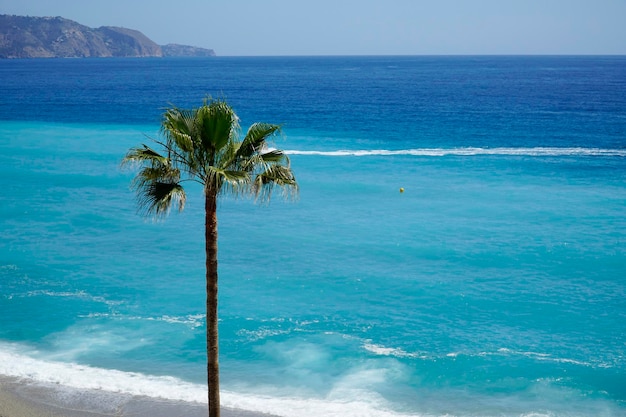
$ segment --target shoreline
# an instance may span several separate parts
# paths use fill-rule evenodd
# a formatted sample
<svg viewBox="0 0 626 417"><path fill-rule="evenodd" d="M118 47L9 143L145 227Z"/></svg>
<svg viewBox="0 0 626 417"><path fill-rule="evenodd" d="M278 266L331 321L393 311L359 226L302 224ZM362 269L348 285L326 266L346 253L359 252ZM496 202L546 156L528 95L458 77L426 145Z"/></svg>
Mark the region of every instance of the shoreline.
<svg viewBox="0 0 626 417"><path fill-rule="evenodd" d="M126 416L141 417L172 417L176 416L195 417L205 417L208 413L206 404L178 401L97 390L81 390L60 385L46 384L31 380L4 375L0 375L0 417L122 417ZM227 417L271 417L267 414L257 413L238 409L222 408L222 416Z"/></svg>

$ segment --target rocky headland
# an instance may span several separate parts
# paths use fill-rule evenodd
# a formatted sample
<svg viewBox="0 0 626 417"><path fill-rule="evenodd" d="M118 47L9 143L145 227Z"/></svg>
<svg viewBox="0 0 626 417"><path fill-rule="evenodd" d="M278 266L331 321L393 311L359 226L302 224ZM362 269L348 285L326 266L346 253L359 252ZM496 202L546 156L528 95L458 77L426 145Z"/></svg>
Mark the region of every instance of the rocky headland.
<svg viewBox="0 0 626 417"><path fill-rule="evenodd" d="M91 28L61 17L39 17L4 15L0 15L0 58L75 58L98 57L164 57L215 56L215 52L211 49L207 49L184 45L170 44L162 46L157 44L139 31L120 27L105 26L98 28Z"/></svg>

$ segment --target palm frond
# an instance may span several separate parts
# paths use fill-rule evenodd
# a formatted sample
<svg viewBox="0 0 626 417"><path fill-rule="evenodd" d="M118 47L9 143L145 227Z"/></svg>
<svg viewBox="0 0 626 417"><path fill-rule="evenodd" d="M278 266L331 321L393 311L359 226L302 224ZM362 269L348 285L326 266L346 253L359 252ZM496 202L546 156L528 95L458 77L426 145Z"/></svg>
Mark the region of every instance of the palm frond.
<svg viewBox="0 0 626 417"><path fill-rule="evenodd" d="M218 152L236 135L239 128L238 119L232 108L226 102L218 100L214 100L205 103L205 105L196 110L196 119L195 121L200 140L204 149L211 152Z"/></svg>
<svg viewBox="0 0 626 417"><path fill-rule="evenodd" d="M180 109L174 107L165 112L161 126L161 130L168 140L168 148L178 148L185 153L193 153L194 147L194 143L193 138L195 133L194 128L195 114L193 110Z"/></svg>
<svg viewBox="0 0 626 417"><path fill-rule="evenodd" d="M202 154L198 152L199 144L197 130L195 123L196 110L179 109L175 108L168 109L164 115L161 127L161 132L166 137L166 142L158 142L167 152L172 164L188 173L190 177L194 177L204 162Z"/></svg>
<svg viewBox="0 0 626 417"><path fill-rule="evenodd" d="M288 166L290 163L289 158L285 155L284 151L277 149L269 149L258 154L262 159L264 163L268 164L273 163L277 163L284 164Z"/></svg>
<svg viewBox="0 0 626 417"><path fill-rule="evenodd" d="M271 165L265 171L258 173L252 185L252 189L257 201L265 202L269 202L270 198L275 186L281 187L284 196L287 198L295 199L298 193L299 188L294 175L289 167L281 165Z"/></svg>
<svg viewBox="0 0 626 417"><path fill-rule="evenodd" d="M276 133L280 132L281 128L279 125L264 123L254 123L248 130L242 142L238 152L238 157L248 157L265 149L267 140Z"/></svg>
<svg viewBox="0 0 626 417"><path fill-rule="evenodd" d="M174 203L178 203L178 210L183 211L186 201L186 194L183 187L178 183L173 183L154 181L146 184L142 189L143 192L138 194L138 202L139 210L148 215L153 215L158 218L166 216Z"/></svg>
<svg viewBox="0 0 626 417"><path fill-rule="evenodd" d="M230 193L237 196L245 194L249 191L251 183L250 175L244 171L222 169L215 167L211 167L209 177L205 182L205 188L207 185L216 190L221 194Z"/></svg>
<svg viewBox="0 0 626 417"><path fill-rule="evenodd" d="M131 184L137 195L140 210L158 217L167 214L173 205L178 205L179 211L185 207L186 195L181 183L188 180L196 181L203 185L206 191L220 194L231 193L235 195L255 195L257 200L268 201L275 187L281 187L286 197L295 197L298 191L296 180L290 168L290 161L283 151L267 147L267 140L280 131L280 126L266 123L255 123L248 130L243 140L239 141L239 120L234 111L225 101L207 99L202 107L191 109L169 108L163 115L161 130L164 139L155 141L160 147L158 152L146 145L130 149L122 161L122 165L139 165L141 168Z"/></svg>
<svg viewBox="0 0 626 417"><path fill-rule="evenodd" d="M223 177L226 182L233 183L239 183L241 184L250 182L250 177L248 173L243 171L223 170L225 171L221 171Z"/></svg>
<svg viewBox="0 0 626 417"><path fill-rule="evenodd" d="M137 165L150 164L153 166L163 165L168 163L168 158L160 154L144 144L142 147L131 148L124 157L122 161L122 165Z"/></svg>
<svg viewBox="0 0 626 417"><path fill-rule="evenodd" d="M131 188L135 189L138 194L142 192L143 188L154 182L176 183L180 182L180 172L178 169L172 168L166 165L162 165L157 167L149 166L143 167L134 178L131 184Z"/></svg>
<svg viewBox="0 0 626 417"><path fill-rule="evenodd" d="M174 202L178 203L179 210L183 210L186 199L184 190L180 184L180 169L173 167L170 159L144 144L142 147L132 148L122 161L122 165L140 165L141 168L131 183L131 188L136 192L139 210L149 215L162 216L167 214Z"/></svg>

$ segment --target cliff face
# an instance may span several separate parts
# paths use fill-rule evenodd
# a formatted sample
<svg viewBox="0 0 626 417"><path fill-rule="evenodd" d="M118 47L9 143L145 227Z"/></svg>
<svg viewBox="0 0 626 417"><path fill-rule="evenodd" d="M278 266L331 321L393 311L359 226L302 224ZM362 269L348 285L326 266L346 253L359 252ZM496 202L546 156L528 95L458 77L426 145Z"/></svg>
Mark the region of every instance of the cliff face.
<svg viewBox="0 0 626 417"><path fill-rule="evenodd" d="M165 55L162 48L139 31L116 27L102 27L93 29L70 20L59 17L32 17L0 15L0 58L36 58L59 57L151 57L172 56L215 56L213 50L177 45L173 50L169 45L165 47Z"/></svg>
<svg viewBox="0 0 626 417"><path fill-rule="evenodd" d="M176 57L181 57L185 56L194 57L204 57L215 56L215 52L211 49L207 49L190 46L186 45L172 44L169 44L161 46L163 56Z"/></svg>
<svg viewBox="0 0 626 417"><path fill-rule="evenodd" d="M115 27L102 27L95 30L111 52L112 56L119 57L129 57L133 56L142 57L154 56L158 57L163 56L160 46L138 31L134 30Z"/></svg>

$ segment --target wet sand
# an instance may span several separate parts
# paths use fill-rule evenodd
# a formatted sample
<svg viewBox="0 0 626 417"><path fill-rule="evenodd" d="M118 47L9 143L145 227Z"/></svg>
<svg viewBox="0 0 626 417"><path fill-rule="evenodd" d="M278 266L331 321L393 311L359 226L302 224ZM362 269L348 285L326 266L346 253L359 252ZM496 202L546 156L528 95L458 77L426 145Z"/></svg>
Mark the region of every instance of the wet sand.
<svg viewBox="0 0 626 417"><path fill-rule="evenodd" d="M207 417L207 404L192 403L137 396L93 390L84 391L55 385L47 385L13 377L0 376L0 417L100 417L107 416L124 417L128 416L139 417ZM268 415L240 410L223 408L222 417L268 417Z"/></svg>

